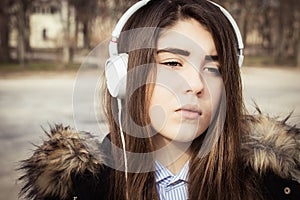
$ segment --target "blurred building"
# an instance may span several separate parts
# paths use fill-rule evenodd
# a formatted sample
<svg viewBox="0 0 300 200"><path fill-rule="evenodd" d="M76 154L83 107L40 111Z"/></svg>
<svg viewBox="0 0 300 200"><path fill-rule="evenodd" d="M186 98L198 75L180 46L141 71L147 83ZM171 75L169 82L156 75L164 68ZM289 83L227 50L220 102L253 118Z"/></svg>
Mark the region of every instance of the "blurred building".
<svg viewBox="0 0 300 200"><path fill-rule="evenodd" d="M69 6L67 0L37 0L33 2L30 12L29 21L30 31L29 29L30 36L29 42L31 48L46 49L57 48L61 48L65 45L65 41L75 44L79 48L83 46L83 40L82 25L79 23L76 24L75 15L75 9L71 6ZM16 30L11 31L11 37L10 46L15 47L17 43L16 36ZM63 39L66 38L66 40Z"/></svg>

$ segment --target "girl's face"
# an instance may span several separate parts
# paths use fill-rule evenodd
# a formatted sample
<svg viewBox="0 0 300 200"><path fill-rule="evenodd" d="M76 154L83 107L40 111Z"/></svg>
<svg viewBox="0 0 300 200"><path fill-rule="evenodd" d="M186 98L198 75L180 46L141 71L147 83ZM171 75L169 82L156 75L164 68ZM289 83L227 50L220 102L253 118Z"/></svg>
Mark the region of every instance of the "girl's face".
<svg viewBox="0 0 300 200"><path fill-rule="evenodd" d="M220 100L223 83L220 71L220 65L218 62L217 53L212 36L200 23L193 19L179 20L173 27L164 30L159 37L157 47L157 77L150 102L149 113L151 124L158 133L154 138L158 141L157 145L163 145L172 141L181 142L191 142L205 131L209 126L218 106Z"/></svg>

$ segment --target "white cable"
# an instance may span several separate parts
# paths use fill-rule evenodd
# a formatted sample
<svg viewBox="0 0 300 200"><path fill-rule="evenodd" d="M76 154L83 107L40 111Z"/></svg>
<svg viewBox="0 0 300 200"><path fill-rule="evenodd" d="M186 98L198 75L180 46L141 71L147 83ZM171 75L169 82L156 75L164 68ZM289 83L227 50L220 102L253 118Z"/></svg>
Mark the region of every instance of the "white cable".
<svg viewBox="0 0 300 200"><path fill-rule="evenodd" d="M121 99L118 98L117 100L118 106L118 114L119 126L121 138L122 145L123 151L124 162L125 168L125 178L127 182L128 174L128 164L126 152L126 146L124 133L122 127L121 113L122 105Z"/></svg>

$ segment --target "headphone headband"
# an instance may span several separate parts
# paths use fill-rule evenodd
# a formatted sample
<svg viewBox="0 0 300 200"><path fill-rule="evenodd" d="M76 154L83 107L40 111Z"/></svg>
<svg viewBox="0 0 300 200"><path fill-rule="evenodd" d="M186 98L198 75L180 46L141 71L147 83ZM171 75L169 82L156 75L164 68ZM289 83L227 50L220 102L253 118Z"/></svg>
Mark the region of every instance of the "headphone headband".
<svg viewBox="0 0 300 200"><path fill-rule="evenodd" d="M236 34L238 44L238 48L241 49L245 48L244 47L243 41L242 38L240 31L236 22L230 13L224 8L218 4L209 0L206 0L218 7L227 18L230 22L232 26L233 27Z"/></svg>
<svg viewBox="0 0 300 200"><path fill-rule="evenodd" d="M238 44L238 63L241 68L244 58L243 52L244 46L242 36L239 29L237 24L236 22L230 13L224 8L218 4L209 0L206 1L208 1L219 8L223 14L224 14L231 24L233 28L234 29Z"/></svg>
<svg viewBox="0 0 300 200"><path fill-rule="evenodd" d="M132 15L138 10L149 2L151 0L141 0L129 8L123 15L120 19L113 31L112 34L112 38L118 38L125 24Z"/></svg>
<svg viewBox="0 0 300 200"><path fill-rule="evenodd" d="M117 56L118 56L118 39L124 26L130 17L138 10L149 2L151 0L141 0L129 8L122 16L115 27L112 33L112 38L110 43L109 44L109 53L110 57ZM218 7L221 11L224 14L231 24L235 32L235 34L237 39L238 53L239 60L238 61L239 66L241 67L244 59L243 52L244 46L242 37L240 31L236 22L229 12L224 8L218 4L209 0L206 0L209 2Z"/></svg>
<svg viewBox="0 0 300 200"><path fill-rule="evenodd" d="M119 54L118 49L118 40L122 30L124 26L130 17L138 10L142 7L146 5L150 0L141 0L128 9L123 15L118 22L112 33L112 38L109 44L109 54L110 58L106 62L105 69L105 73L107 84L108 89L111 95L118 98L124 98L126 91L126 80L127 72L128 54L126 53ZM209 0L207 1L218 7L231 24L235 32L236 38L237 38L238 64L241 68L244 59L243 52L244 45L242 39L240 31L235 21L228 11L219 5Z"/></svg>
<svg viewBox="0 0 300 200"><path fill-rule="evenodd" d="M126 11L119 20L112 33L112 37L111 41L109 45L109 51L110 57L119 55L118 54L118 50L117 45L118 39L123 28L126 23L131 16L138 10L149 2L151 0L142 0L138 2L137 2Z"/></svg>

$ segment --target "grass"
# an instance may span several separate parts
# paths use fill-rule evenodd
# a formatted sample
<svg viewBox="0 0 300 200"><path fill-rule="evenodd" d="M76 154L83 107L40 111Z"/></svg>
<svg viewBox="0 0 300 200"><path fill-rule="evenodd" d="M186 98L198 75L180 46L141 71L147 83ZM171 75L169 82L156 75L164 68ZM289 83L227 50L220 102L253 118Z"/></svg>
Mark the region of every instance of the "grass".
<svg viewBox="0 0 300 200"><path fill-rule="evenodd" d="M263 56L245 56L244 65L249 66L270 66L275 64L275 61L273 57Z"/></svg>
<svg viewBox="0 0 300 200"><path fill-rule="evenodd" d="M52 61L32 61L25 63L23 66L17 63L0 63L0 71L1 75L3 73L7 74L8 73L14 73L19 72L17 73L24 72L35 72L44 71L48 72L57 71L57 72L64 71L76 71L79 69L80 65L80 63L72 63L64 64Z"/></svg>
<svg viewBox="0 0 300 200"><path fill-rule="evenodd" d="M244 66L267 67L295 67L295 63L294 59L289 59L283 60L279 62L273 57L271 56L245 56L245 59L243 64Z"/></svg>
<svg viewBox="0 0 300 200"><path fill-rule="evenodd" d="M79 68L81 64L82 63L74 63L62 64L61 62L53 61L27 61L23 66L15 62L5 63L0 63L0 73L1 75L5 74L29 72L64 72L71 71L76 72ZM245 56L245 59L243 64L244 66L267 67L278 67L293 66L289 63L281 64L276 63L274 57L268 56Z"/></svg>

